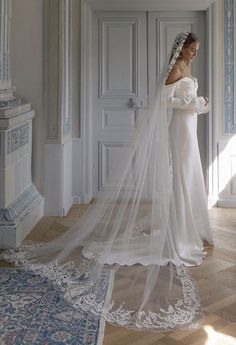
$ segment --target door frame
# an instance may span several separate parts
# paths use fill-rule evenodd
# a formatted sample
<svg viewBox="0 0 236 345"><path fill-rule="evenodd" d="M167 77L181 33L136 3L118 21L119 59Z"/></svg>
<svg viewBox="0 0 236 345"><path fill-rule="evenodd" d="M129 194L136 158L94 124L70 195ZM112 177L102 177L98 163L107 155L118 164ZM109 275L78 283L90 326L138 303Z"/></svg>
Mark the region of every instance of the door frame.
<svg viewBox="0 0 236 345"><path fill-rule="evenodd" d="M93 169L92 148L92 77L92 14L94 10L109 10L108 3L96 1L96 3L91 0L81 0L81 82L80 86L81 90L80 117L80 131L82 155L82 183L81 187L82 191L81 199L81 203L89 203L92 199L92 173ZM216 113L219 112L217 101L221 92L217 87L217 66L220 59L216 53L218 45L217 40L218 40L219 28L220 14L222 10L219 1L208 0L204 0L200 9L198 3L198 10L206 11L206 45L207 49L206 68L206 87L207 93L212 103L211 109L208 116L207 123L207 164L208 168L207 179L207 187L209 203L211 205L218 201L218 172L217 149L217 130L218 130ZM169 10L161 5L157 2L156 6L151 2L146 0L138 1L140 10L154 10L158 11L163 10ZM120 6L116 6L115 10L124 10L126 11L134 9L134 0L131 0L127 6L122 0ZM191 10L197 10L193 6Z"/></svg>

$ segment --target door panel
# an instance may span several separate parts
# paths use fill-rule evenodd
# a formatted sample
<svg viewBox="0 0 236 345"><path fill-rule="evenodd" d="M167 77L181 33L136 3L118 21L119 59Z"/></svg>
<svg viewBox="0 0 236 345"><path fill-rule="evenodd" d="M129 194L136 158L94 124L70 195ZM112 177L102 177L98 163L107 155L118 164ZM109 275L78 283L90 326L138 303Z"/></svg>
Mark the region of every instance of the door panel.
<svg viewBox="0 0 236 345"><path fill-rule="evenodd" d="M133 96L137 95L137 65L138 59L136 46L137 42L136 41L138 25L138 22L134 20L125 20L121 18L120 20L114 20L100 19L101 40L100 43L101 44L100 51L101 67L100 73L101 79L101 97L113 97L115 98Z"/></svg>
<svg viewBox="0 0 236 345"><path fill-rule="evenodd" d="M144 12L95 12L93 16L93 118L92 128L93 134L93 196L98 190L115 189L116 185L114 178L114 174L115 168L126 150L130 150L130 138L136 127L138 115L142 106L141 103L145 104L147 97L147 14ZM131 172L125 188L134 188Z"/></svg>

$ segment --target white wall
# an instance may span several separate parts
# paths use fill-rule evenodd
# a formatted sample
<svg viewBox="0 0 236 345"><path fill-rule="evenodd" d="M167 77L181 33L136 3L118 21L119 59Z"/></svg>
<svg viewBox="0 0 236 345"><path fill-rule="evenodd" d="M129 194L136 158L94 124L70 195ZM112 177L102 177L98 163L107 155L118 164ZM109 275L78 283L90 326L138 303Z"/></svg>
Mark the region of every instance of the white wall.
<svg viewBox="0 0 236 345"><path fill-rule="evenodd" d="M49 114L46 120L46 109L44 89L46 45L44 41L45 29L45 1L43 0L12 0L12 85L16 87L15 94L31 103L32 107L35 111L35 117L33 121L33 142L32 175L33 182L38 190L45 198L45 214L61 215L65 213L71 203L72 193L72 183L76 201L80 197L77 195L80 177L78 176L77 161L72 160L72 138L67 138L62 144L59 138L45 144L46 132L46 121L55 120L59 123L62 119L61 114L57 113L54 117ZM71 42L71 84L72 88L71 103L71 115L72 137L78 139L79 133L80 65L80 0L72 0L71 33L72 33ZM58 1L45 0L50 2L51 10L55 5L55 12L58 7ZM72 167L75 163L76 172L73 176L72 182ZM78 159L77 149L73 155Z"/></svg>
<svg viewBox="0 0 236 345"><path fill-rule="evenodd" d="M31 103L32 107L35 111L35 117L33 120L33 145L32 174L33 182L40 193L43 193L43 141L44 108L43 95L44 62L43 37L43 0L12 0L12 32L11 36L12 42L12 52L11 56L12 66L12 85L16 87L15 94Z"/></svg>

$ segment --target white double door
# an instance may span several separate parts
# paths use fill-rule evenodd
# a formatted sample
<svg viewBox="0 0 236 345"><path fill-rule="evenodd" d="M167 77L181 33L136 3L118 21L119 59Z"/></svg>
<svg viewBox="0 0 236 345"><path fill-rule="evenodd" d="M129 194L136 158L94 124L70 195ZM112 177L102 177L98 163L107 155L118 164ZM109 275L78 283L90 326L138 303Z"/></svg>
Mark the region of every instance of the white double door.
<svg viewBox="0 0 236 345"><path fill-rule="evenodd" d="M120 164L124 151L130 149L130 138L137 125L137 118L142 115L142 108L146 108L148 96L155 96L156 77L165 62L175 36L180 32L195 32L201 40L201 48L200 53L193 66L193 72L198 78L200 87L198 92L204 94L205 86L205 58L204 33L205 17L203 12L174 12L93 12L92 50L93 62L92 68L93 84L92 97L92 131L93 181L92 192L95 196L98 190L116 189L116 182L114 178L114 167ZM200 116L198 126L199 142L203 165L205 169L206 145L206 120ZM151 187L148 182L144 192L148 197ZM127 183L127 187L132 187L132 173L130 179Z"/></svg>

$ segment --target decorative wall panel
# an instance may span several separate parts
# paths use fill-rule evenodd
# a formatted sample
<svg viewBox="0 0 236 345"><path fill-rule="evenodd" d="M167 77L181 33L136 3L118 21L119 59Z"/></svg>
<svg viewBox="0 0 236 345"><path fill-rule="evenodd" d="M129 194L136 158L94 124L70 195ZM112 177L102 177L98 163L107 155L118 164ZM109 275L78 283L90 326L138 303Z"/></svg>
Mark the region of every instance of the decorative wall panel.
<svg viewBox="0 0 236 345"><path fill-rule="evenodd" d="M137 112L135 110L119 109L120 110L114 109L104 109L103 107L102 112L102 129L117 130L131 130L135 129L136 125Z"/></svg>
<svg viewBox="0 0 236 345"><path fill-rule="evenodd" d="M71 130L71 120L70 101L71 89L70 80L71 72L70 74L71 64L71 50L70 52L71 46L70 47L71 39L71 29L70 31L71 23L71 0L64 0L62 9L63 17L63 27L64 25L63 34L63 39L62 50L64 55L62 61L63 59L63 86L62 91L63 95L62 96L63 102L62 106L63 126L63 136L69 135Z"/></svg>
<svg viewBox="0 0 236 345"><path fill-rule="evenodd" d="M59 34L60 30L59 1L61 0L50 0L45 3L45 31L48 35L45 35L46 47L46 60L45 65L46 69L45 73L46 105L47 103L46 112L46 139L55 141L59 140L59 136L60 126L58 117L59 115L59 77L60 79L59 70L59 59L60 55L59 48Z"/></svg>
<svg viewBox="0 0 236 345"><path fill-rule="evenodd" d="M45 4L45 8L46 18L45 22L46 26L46 65L45 86L46 90L47 118L47 133L46 137L48 141L54 141L63 142L64 137L69 135L71 131L71 113L70 109L71 101L71 9L71 0L48 0Z"/></svg>
<svg viewBox="0 0 236 345"><path fill-rule="evenodd" d="M234 9L235 1L233 0L224 0L224 130L225 134L232 134L236 133L236 117L235 113L236 109L236 99L235 95L236 91L235 84L236 75L234 66L235 62L234 25L235 27L235 7Z"/></svg>
<svg viewBox="0 0 236 345"><path fill-rule="evenodd" d="M100 49L100 97L118 97L123 96L127 97L127 95L133 96L137 95L138 65L137 43L138 37L138 21L129 19L117 19L111 20L101 19L100 24L100 38L101 42ZM122 49L120 49L119 42L122 42Z"/></svg>
<svg viewBox="0 0 236 345"><path fill-rule="evenodd" d="M122 159L124 159L124 151L130 150L131 148L129 144L125 144L121 142L99 142L99 154L100 159L99 170L99 190L112 189L116 189L118 181L114 179L117 174L117 170L122 163ZM125 189L134 189L135 186L134 181L134 170L130 171L125 184ZM135 162L135 156L132 161Z"/></svg>
<svg viewBox="0 0 236 345"><path fill-rule="evenodd" d="M7 136L7 152L8 154L17 150L21 147L27 144L29 140L29 123L27 123L18 127L8 131Z"/></svg>

